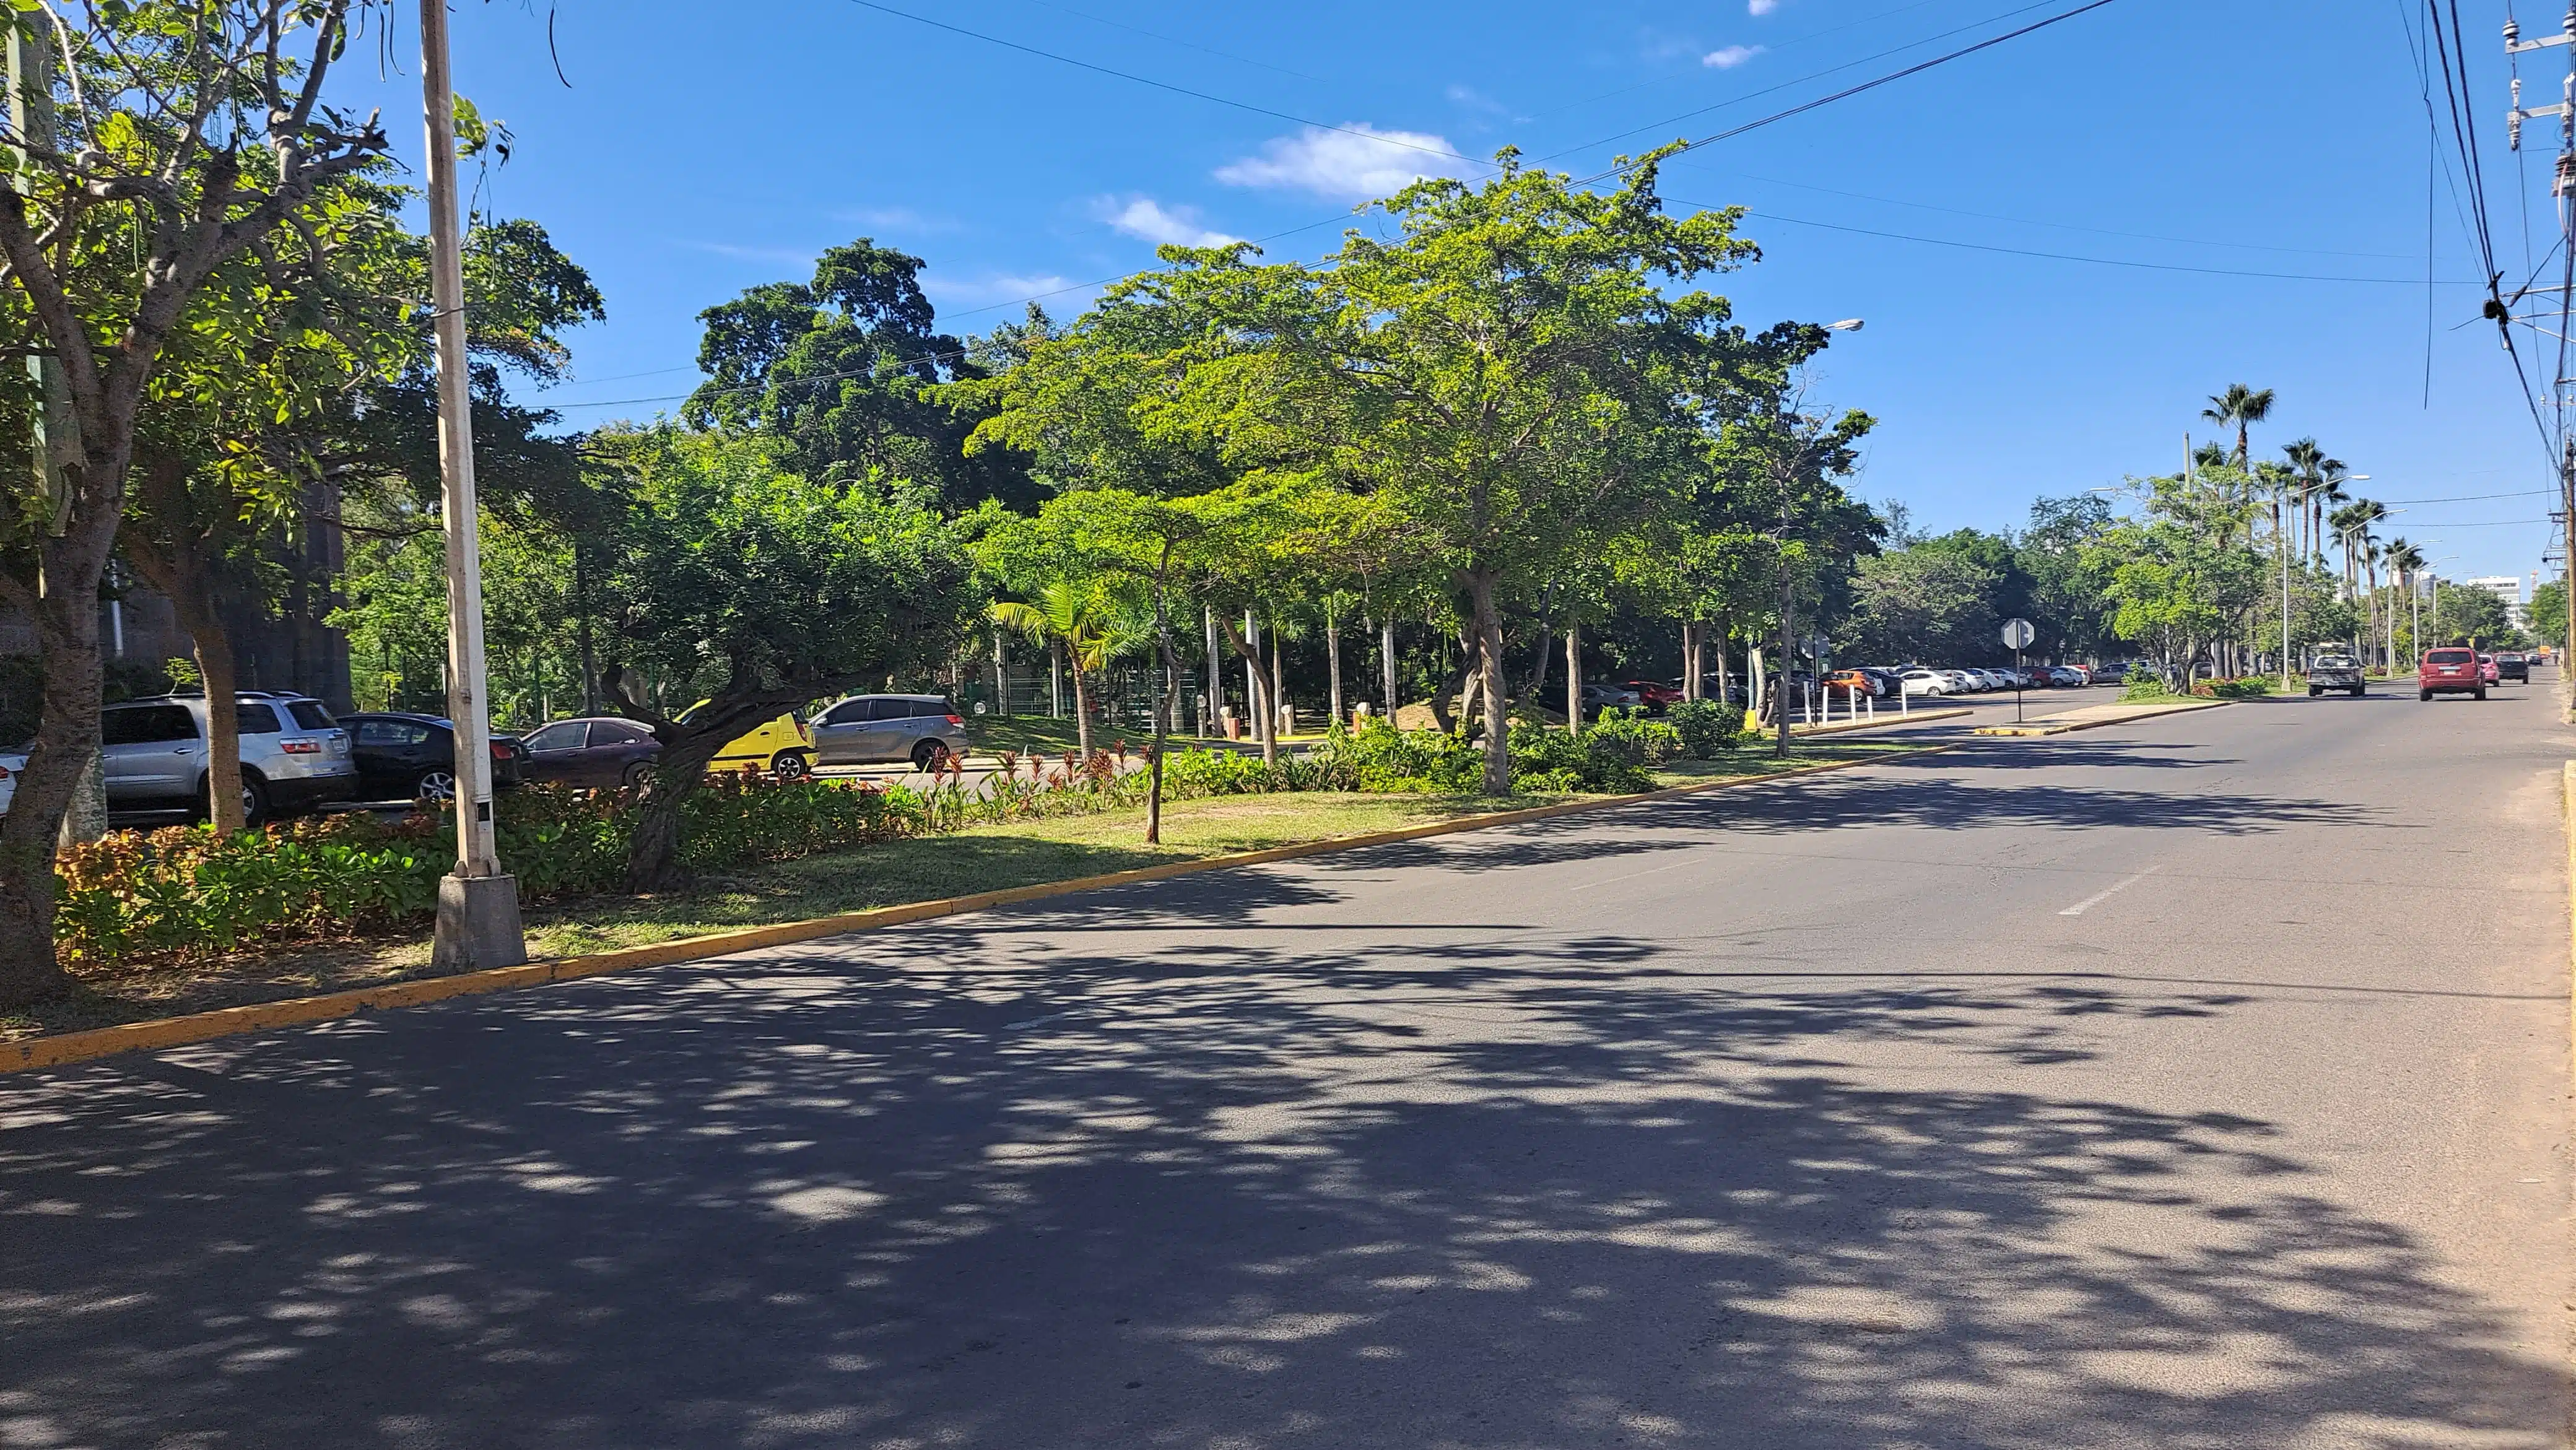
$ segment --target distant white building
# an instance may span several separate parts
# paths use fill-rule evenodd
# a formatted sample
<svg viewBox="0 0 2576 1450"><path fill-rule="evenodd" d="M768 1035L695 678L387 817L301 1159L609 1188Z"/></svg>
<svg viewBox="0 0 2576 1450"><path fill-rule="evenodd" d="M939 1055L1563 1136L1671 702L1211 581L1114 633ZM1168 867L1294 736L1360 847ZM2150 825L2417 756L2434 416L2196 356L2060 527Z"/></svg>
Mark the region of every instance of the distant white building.
<svg viewBox="0 0 2576 1450"><path fill-rule="evenodd" d="M2482 589L2494 594L2504 603L2510 621L2517 629L2527 627L2527 615L2522 582L2518 576L2487 576L2464 580L2466 587Z"/></svg>

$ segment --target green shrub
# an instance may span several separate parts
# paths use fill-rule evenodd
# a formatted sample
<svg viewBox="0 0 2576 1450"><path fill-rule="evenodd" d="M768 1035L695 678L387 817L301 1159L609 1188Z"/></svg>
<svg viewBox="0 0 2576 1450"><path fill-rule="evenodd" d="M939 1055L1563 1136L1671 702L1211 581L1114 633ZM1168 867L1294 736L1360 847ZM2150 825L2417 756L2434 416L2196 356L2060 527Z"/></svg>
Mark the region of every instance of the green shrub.
<svg viewBox="0 0 2576 1450"><path fill-rule="evenodd" d="M1714 760L1721 752L1734 748L1742 739L1743 710L1721 701L1700 699L1680 701L1669 707L1667 717L1680 742L1679 758L1694 760Z"/></svg>
<svg viewBox="0 0 2576 1450"><path fill-rule="evenodd" d="M2164 698L2170 693L2162 677L2142 662L2133 665L2125 678L2122 701L2134 701Z"/></svg>
<svg viewBox="0 0 2576 1450"><path fill-rule="evenodd" d="M1614 752L1621 759L1632 765L1661 765L1683 757L1683 743L1676 725L1649 718L1641 708L1605 710L1599 720L1585 732L1584 738Z"/></svg>
<svg viewBox="0 0 2576 1450"><path fill-rule="evenodd" d="M2265 697L2273 692L2277 681L2267 675L2197 682L2193 687L2192 694L2220 699L2235 700Z"/></svg>

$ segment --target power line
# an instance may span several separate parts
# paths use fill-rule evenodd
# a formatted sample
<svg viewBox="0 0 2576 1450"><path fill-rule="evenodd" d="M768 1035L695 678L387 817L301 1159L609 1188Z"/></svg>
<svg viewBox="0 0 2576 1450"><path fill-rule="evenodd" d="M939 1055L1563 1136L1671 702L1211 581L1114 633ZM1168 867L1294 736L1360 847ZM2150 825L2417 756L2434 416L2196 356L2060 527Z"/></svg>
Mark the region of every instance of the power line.
<svg viewBox="0 0 2576 1450"><path fill-rule="evenodd" d="M2185 245L2252 250L2293 255L2306 255L2378 260L2414 260L2415 253L2400 254L2285 247L2271 245L2141 233L1967 210L1837 189L1747 173L1732 173L1740 179L1822 194L1970 218L2124 238Z"/></svg>
<svg viewBox="0 0 2576 1450"><path fill-rule="evenodd" d="M1913 235L1747 210L1747 216L1797 225L1881 238L2008 255L2136 269L2259 279L2412 286L2420 285L2420 278L2338 276L2221 268L2087 256ZM2461 279L2449 285L2480 285Z"/></svg>
<svg viewBox="0 0 2576 1450"><path fill-rule="evenodd" d="M2386 503L2400 505L2463 501L2479 501L2496 499L2541 496L2554 496L2558 491L2554 489L2540 489L2481 495L2451 496L2429 498L2381 500Z"/></svg>
<svg viewBox="0 0 2576 1450"><path fill-rule="evenodd" d="M2083 4L2019 28L1746 123L1699 139L1681 142L1676 154L1727 140L1923 72L2069 20L2111 4L2116 0L2090 0ZM1634 168L1634 162L1583 178L1586 183Z"/></svg>
<svg viewBox="0 0 2576 1450"><path fill-rule="evenodd" d="M1135 74L904 11L872 0L846 0L858 6L979 41L1168 92L1303 125L1490 168L1490 164L1448 149L1418 145L1378 132L1325 123L1275 109Z"/></svg>

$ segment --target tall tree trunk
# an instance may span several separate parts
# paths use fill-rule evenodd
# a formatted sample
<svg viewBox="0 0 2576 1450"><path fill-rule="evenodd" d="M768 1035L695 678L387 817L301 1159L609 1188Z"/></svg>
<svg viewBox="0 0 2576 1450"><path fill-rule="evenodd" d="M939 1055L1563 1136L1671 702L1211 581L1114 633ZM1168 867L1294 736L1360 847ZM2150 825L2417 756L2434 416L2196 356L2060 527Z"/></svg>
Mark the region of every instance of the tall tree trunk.
<svg viewBox="0 0 2576 1450"><path fill-rule="evenodd" d="M1568 726L1569 733L1580 734L1582 675L1580 659L1579 625L1569 624L1565 633L1566 668L1568 677L1566 691Z"/></svg>
<svg viewBox="0 0 2576 1450"><path fill-rule="evenodd" d="M1703 627L1699 622L1694 621L1683 624L1683 673L1682 689L1685 700L1695 701L1702 698Z"/></svg>
<svg viewBox="0 0 2576 1450"><path fill-rule="evenodd" d="M678 890L690 885L691 876L680 859L682 814L686 801L701 786L708 764L727 741L721 734L691 732L663 750L649 779L631 840L623 888L638 894Z"/></svg>
<svg viewBox="0 0 2576 1450"><path fill-rule="evenodd" d="M1160 844L1165 756L1169 741L1168 720L1177 714L1182 673L1170 627L1166 591L1172 544L1165 542L1154 583L1156 633L1161 649L1164 676L1161 700L1155 713L1154 739L1148 763L1149 781L1145 843Z"/></svg>
<svg viewBox="0 0 2576 1450"><path fill-rule="evenodd" d="M1532 673L1521 695L1535 706L1543 699L1543 693L1551 677L1551 666L1557 643L1556 635L1544 625L1543 618L1537 625Z"/></svg>
<svg viewBox="0 0 2576 1450"><path fill-rule="evenodd" d="M1270 632L1271 714L1264 737L1266 741L1275 741L1279 722L1276 717L1285 711L1287 697L1284 686L1284 638L1274 617Z"/></svg>
<svg viewBox="0 0 2576 1450"><path fill-rule="evenodd" d="M1379 622L1382 680L1384 707L1388 721L1391 725L1399 707L1397 680L1398 672L1394 622L1389 619Z"/></svg>
<svg viewBox="0 0 2576 1450"><path fill-rule="evenodd" d="M1329 709L1334 728L1347 728L1348 723L1344 716L1341 656L1337 623L1329 606L1325 612L1325 636L1329 683Z"/></svg>
<svg viewBox="0 0 2576 1450"><path fill-rule="evenodd" d="M102 677L93 569L90 587L75 594L8 588L9 597L37 625L43 669L39 725L27 763L18 775L11 809L0 817L0 1008L20 1007L64 994L74 985L54 955L55 853L61 823L80 787L99 736ZM59 549L41 545L50 560Z"/></svg>
<svg viewBox="0 0 2576 1450"><path fill-rule="evenodd" d="M1509 722L1503 692L1504 672L1502 627L1495 601L1496 578L1490 571L1478 570L1469 576L1486 735L1483 789L1490 795L1507 795L1512 784L1509 748Z"/></svg>
<svg viewBox="0 0 2576 1450"><path fill-rule="evenodd" d="M1093 753L1093 739L1088 689L1089 672L1078 655L1073 655L1070 660L1074 694L1078 747L1082 759L1087 765Z"/></svg>
<svg viewBox="0 0 2576 1450"><path fill-rule="evenodd" d="M1790 690L1794 687L1794 587L1784 561L1779 573L1779 637L1782 659L1774 690L1777 703L1775 755L1784 759L1789 755L1790 733L1788 699Z"/></svg>
<svg viewBox="0 0 2576 1450"><path fill-rule="evenodd" d="M1244 665L1249 698L1247 704L1253 715L1265 763L1275 763L1277 756L1276 711L1269 704L1261 668L1261 659L1258 646L1247 639L1246 633L1230 618L1220 621L1225 638ZM1250 626L1251 618L1246 614L1246 625Z"/></svg>
<svg viewBox="0 0 2576 1450"><path fill-rule="evenodd" d="M234 704L239 685L236 656L218 599L215 567L206 541L195 534L183 471L170 463L147 466L136 492L152 528L139 525L132 530L125 551L136 570L170 601L175 619L191 640L207 704L206 768L209 824L218 836L230 836L246 828L237 713Z"/></svg>

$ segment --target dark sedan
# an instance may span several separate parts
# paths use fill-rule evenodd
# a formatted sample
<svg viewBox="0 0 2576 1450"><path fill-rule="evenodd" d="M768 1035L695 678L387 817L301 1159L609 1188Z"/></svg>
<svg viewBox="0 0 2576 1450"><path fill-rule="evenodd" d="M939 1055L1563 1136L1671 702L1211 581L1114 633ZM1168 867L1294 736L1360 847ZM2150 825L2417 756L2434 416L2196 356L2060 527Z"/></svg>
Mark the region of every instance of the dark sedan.
<svg viewBox="0 0 2576 1450"><path fill-rule="evenodd" d="M361 712L338 717L352 737L352 752L359 774L359 797L366 800L411 799L435 803L453 799L456 790L453 723L445 718L404 712ZM519 784L526 749L515 737L498 734L489 743L496 786Z"/></svg>
<svg viewBox="0 0 2576 1450"><path fill-rule="evenodd" d="M600 788L640 785L647 777L662 747L649 731L634 721L616 717L592 717L548 723L525 737L527 777L532 780Z"/></svg>

